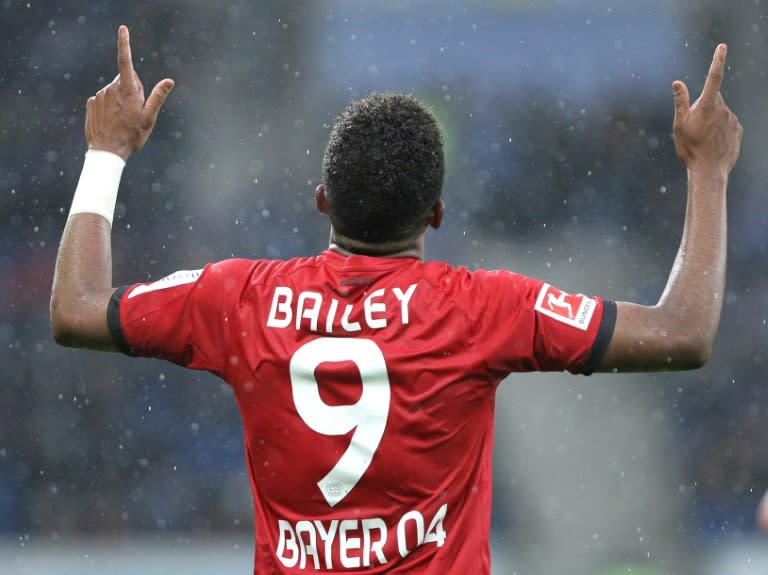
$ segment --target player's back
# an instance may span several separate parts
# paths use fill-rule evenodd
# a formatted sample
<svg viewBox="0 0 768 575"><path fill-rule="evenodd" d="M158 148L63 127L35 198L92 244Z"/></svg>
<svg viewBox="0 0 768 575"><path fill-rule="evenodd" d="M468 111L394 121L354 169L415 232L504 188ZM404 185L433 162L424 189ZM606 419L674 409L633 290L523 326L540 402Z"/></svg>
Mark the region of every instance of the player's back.
<svg viewBox="0 0 768 575"><path fill-rule="evenodd" d="M255 498L257 533L257 573L314 571L461 573L488 571L487 534L490 505L490 460L495 382L473 350L471 323L464 308L470 276L467 272L410 258L394 259L343 256L329 251L315 258L255 263L242 289L234 329L243 333L234 343L225 377L235 389L243 417L250 471Z"/></svg>
<svg viewBox="0 0 768 575"><path fill-rule="evenodd" d="M121 288L112 298L108 320L117 346L130 354L164 358L191 368L213 371L232 385L242 414L255 509L257 573L343 572L464 574L489 572L488 532L490 523L491 463L494 395L497 383L511 371L560 370L589 373L602 356L613 327L616 306L584 296L568 294L540 281L503 271L469 271L411 258L348 257L329 250L316 257L290 260L226 260L199 270L178 272L157 282Z"/></svg>

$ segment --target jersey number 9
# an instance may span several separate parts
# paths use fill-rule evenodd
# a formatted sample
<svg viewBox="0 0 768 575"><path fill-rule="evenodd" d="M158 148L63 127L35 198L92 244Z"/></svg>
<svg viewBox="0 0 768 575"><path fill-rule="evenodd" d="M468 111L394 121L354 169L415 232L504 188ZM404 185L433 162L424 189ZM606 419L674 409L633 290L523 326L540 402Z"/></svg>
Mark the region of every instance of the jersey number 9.
<svg viewBox="0 0 768 575"><path fill-rule="evenodd" d="M385 430L390 406L390 384L385 360L380 348L370 339L359 339L318 338L300 347L293 356L290 363L290 375L293 398L299 416L315 432L329 436L345 435L355 429L348 447L336 464L317 484L329 505L333 507L353 489L368 468ZM329 405L322 400L314 371L321 363L351 361L358 367L362 384L362 393L358 401L351 405Z"/></svg>

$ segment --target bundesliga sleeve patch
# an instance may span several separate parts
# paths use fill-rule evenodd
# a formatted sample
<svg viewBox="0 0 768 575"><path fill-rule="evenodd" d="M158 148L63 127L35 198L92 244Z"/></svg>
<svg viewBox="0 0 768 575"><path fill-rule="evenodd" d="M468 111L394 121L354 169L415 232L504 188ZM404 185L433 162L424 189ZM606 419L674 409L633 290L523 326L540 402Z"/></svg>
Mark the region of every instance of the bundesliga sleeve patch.
<svg viewBox="0 0 768 575"><path fill-rule="evenodd" d="M560 290L546 283L541 288L534 307L536 311L563 323L585 331L588 329L592 316L597 305L597 301L582 294L569 294Z"/></svg>

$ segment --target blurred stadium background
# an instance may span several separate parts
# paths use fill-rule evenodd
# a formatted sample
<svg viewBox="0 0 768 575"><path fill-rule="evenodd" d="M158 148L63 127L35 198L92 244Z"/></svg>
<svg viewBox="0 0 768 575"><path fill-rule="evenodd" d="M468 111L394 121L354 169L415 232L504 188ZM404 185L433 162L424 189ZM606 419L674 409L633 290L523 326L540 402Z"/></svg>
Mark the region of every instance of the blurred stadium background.
<svg viewBox="0 0 768 575"><path fill-rule="evenodd" d="M754 508L768 485L768 445L766 224L768 168L763 149L768 126L768 4L763 0L626 0L257 1L253 2L3 0L0 11L0 574L246 573L252 560L251 511L237 410L226 386L211 376L156 362L58 348L51 340L47 312L55 252L84 154L84 100L116 75L114 39L118 23L129 24L137 70L148 87L167 75L178 82L149 145L130 162L123 179L114 231L116 284L142 281L230 256L283 257L319 252L327 245L327 223L313 208L312 196L329 127L347 102L372 90L411 91L432 105L445 129L448 157L446 226L428 238L428 257L474 267L508 267L572 290L652 304L661 293L681 235L686 179L671 141L671 81L681 77L697 95L717 41L731 46L723 94L746 126L742 157L731 179L729 276L721 330L710 364L692 373L576 378L557 374L513 376L499 389L493 529L494 573L598 575L659 573L729 575L768 573L768 541L755 530Z"/></svg>

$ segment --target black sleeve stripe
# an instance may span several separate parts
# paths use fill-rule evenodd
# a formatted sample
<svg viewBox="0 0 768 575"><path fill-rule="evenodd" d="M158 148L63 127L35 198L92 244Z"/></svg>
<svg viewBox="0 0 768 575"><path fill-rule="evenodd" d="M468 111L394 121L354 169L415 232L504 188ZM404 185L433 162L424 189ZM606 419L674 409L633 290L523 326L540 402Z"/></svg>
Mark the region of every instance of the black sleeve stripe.
<svg viewBox="0 0 768 575"><path fill-rule="evenodd" d="M125 339L120 323L120 315L119 311L121 299L130 286L125 286L118 289L112 296L109 302L107 312L107 320L109 329L114 343L119 350L127 355L132 356L136 355Z"/></svg>
<svg viewBox="0 0 768 575"><path fill-rule="evenodd" d="M585 375L591 375L599 365L606 352L614 331L617 313L617 307L615 302L603 300L603 314L601 323L590 353L587 359L581 369L581 373Z"/></svg>

